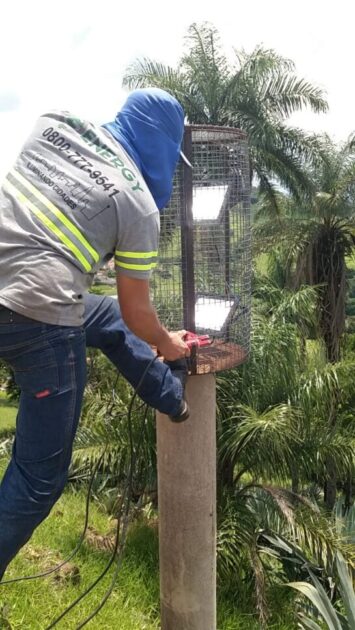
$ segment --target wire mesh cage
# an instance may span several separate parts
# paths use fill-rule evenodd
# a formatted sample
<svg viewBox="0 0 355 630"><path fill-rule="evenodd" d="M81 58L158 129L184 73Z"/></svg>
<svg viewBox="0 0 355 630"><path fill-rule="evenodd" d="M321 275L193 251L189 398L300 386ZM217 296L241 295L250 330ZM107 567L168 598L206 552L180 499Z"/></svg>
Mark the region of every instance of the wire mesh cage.
<svg viewBox="0 0 355 630"><path fill-rule="evenodd" d="M233 128L192 125L185 128L183 151L193 167L181 162L175 176L173 192L169 205L161 215L161 233L159 263L152 278L153 300L161 321L171 330L185 329L195 333L209 335L211 344L194 350L191 360L191 372L200 374L228 369L244 362L248 358L250 339L251 268L250 207L250 184L248 148L246 134Z"/></svg>

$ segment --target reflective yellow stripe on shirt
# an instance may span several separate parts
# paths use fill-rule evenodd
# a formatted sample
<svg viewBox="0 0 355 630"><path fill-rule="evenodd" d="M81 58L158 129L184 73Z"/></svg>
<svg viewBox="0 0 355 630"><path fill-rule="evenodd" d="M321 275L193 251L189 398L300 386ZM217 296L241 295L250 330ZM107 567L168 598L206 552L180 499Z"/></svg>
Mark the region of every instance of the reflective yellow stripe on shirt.
<svg viewBox="0 0 355 630"><path fill-rule="evenodd" d="M116 266L128 269L145 271L150 270L157 266L157 263L138 264L130 263L125 263L118 261L116 261Z"/></svg>
<svg viewBox="0 0 355 630"><path fill-rule="evenodd" d="M28 207L43 224L49 229L71 250L74 255L82 264L86 271L91 271L92 266L83 255L81 252L63 232L51 220L51 219L40 210L20 191L6 178L3 184L16 199Z"/></svg>
<svg viewBox="0 0 355 630"><path fill-rule="evenodd" d="M47 197L16 170L12 169L9 173L17 180L50 211L55 215L58 220L62 222L65 227L74 235L81 244L90 254L95 262L98 262L100 257L97 251L89 243L78 229L59 208L56 207Z"/></svg>
<svg viewBox="0 0 355 630"><path fill-rule="evenodd" d="M141 271L148 271L156 267L157 263L156 259L159 252L155 251L142 252L122 251L116 250L115 254L115 258L116 266L126 269L136 270ZM122 258L127 259L131 259L131 262L126 262L126 260L121 260Z"/></svg>
<svg viewBox="0 0 355 630"><path fill-rule="evenodd" d="M139 252L121 251L116 250L115 255L119 257L136 258L156 258L158 254L158 251L143 252Z"/></svg>

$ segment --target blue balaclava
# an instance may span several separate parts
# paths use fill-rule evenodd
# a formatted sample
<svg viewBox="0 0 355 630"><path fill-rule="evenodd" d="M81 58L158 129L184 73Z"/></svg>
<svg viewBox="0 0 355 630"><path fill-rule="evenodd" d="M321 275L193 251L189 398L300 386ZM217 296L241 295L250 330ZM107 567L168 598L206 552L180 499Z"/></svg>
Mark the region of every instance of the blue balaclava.
<svg viewBox="0 0 355 630"><path fill-rule="evenodd" d="M184 112L178 101L167 92L158 88L145 88L133 91L128 97L122 108L118 113L114 121L103 125L123 147L133 160L141 172L159 210L165 207L171 196L174 172L179 158L184 129Z"/></svg>

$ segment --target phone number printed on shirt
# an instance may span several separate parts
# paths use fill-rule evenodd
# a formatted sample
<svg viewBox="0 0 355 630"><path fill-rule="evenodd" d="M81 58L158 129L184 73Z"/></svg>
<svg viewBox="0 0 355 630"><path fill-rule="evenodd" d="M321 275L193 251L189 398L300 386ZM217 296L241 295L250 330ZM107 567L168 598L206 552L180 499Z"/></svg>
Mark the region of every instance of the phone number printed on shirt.
<svg viewBox="0 0 355 630"><path fill-rule="evenodd" d="M100 170L92 170L93 164L80 154L79 152L72 150L71 145L67 140L51 127L49 127L43 131L42 136L61 151L66 153L67 160L70 160L80 169L87 173L91 179L95 181L97 185L102 186L106 192L111 190L108 196L112 197L120 192L118 188L114 188L115 184L111 182L109 182L108 177L104 176Z"/></svg>

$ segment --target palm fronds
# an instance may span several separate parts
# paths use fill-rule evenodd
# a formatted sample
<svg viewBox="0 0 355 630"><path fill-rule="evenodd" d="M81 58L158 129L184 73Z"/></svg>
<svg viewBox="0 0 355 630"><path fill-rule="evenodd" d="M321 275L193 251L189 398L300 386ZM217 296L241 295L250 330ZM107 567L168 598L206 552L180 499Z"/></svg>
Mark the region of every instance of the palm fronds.
<svg viewBox="0 0 355 630"><path fill-rule="evenodd" d="M339 582L339 588L345 610L345 615L339 612L334 606L330 597L312 570L309 569L309 575L313 584L306 582L292 582L287 585L289 586L308 598L312 603L314 613L312 617L307 616L303 611L298 614L301 622L301 627L308 628L322 628L316 621L321 617L326 623L329 630L352 630L355 626L355 595L352 578L349 574L346 563L342 555L339 551L336 555L336 563Z"/></svg>

